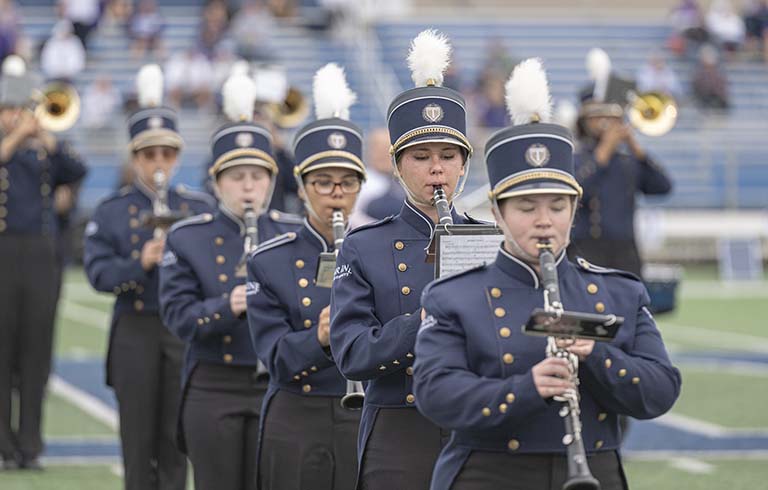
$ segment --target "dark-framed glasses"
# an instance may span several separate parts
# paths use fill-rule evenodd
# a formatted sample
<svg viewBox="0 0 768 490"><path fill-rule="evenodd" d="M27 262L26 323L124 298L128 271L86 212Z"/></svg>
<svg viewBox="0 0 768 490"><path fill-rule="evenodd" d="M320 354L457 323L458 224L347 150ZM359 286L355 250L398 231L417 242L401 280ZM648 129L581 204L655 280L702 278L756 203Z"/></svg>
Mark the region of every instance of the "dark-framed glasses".
<svg viewBox="0 0 768 490"><path fill-rule="evenodd" d="M308 183L313 186L316 192L320 195L328 195L332 194L336 186L339 186L344 194L353 194L358 192L361 187L361 180L358 178L348 178L338 182L328 179L317 179Z"/></svg>

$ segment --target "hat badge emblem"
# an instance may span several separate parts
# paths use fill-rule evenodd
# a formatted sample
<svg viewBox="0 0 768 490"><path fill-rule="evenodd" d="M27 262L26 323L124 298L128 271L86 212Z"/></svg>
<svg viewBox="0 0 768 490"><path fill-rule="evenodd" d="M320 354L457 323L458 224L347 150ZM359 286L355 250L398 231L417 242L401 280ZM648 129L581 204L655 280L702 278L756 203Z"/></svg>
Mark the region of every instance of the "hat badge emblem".
<svg viewBox="0 0 768 490"><path fill-rule="evenodd" d="M163 125L163 121L161 117L157 116L154 116L149 118L147 124L150 129L157 129L162 127Z"/></svg>
<svg viewBox="0 0 768 490"><path fill-rule="evenodd" d="M550 152L546 146L537 143L532 145L526 150L525 157L527 163L534 167L543 167L549 162L550 158Z"/></svg>
<svg viewBox="0 0 768 490"><path fill-rule="evenodd" d="M252 134L247 132L241 132L236 135L235 139L235 143L238 147L243 148L250 147L252 144L254 139Z"/></svg>
<svg viewBox="0 0 768 490"><path fill-rule="evenodd" d="M339 150L345 148L347 145L347 140L345 136L341 133L337 132L332 132L328 137L328 145L332 148Z"/></svg>
<svg viewBox="0 0 768 490"><path fill-rule="evenodd" d="M444 112L441 106L437 104L432 103L425 106L422 112L422 116L424 120L430 123L436 123L442 120L444 116Z"/></svg>

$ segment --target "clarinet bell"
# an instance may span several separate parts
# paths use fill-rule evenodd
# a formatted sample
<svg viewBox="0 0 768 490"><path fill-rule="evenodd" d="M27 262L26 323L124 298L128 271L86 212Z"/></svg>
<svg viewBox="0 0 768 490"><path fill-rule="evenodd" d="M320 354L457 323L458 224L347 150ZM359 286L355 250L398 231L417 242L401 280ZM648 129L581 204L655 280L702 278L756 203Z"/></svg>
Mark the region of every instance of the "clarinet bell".
<svg viewBox="0 0 768 490"><path fill-rule="evenodd" d="M600 484L598 480L594 478L590 473L586 475L581 475L570 478L565 482L562 488L564 490L600 490Z"/></svg>

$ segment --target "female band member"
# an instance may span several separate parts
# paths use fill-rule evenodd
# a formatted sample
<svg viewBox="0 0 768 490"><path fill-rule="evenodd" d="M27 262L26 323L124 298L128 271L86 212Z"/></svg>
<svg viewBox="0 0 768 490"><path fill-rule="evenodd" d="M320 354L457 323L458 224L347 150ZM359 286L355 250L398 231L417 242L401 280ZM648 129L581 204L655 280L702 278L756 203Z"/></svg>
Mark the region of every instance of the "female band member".
<svg viewBox="0 0 768 490"><path fill-rule="evenodd" d="M255 92L252 80L245 75L233 75L223 86L225 113L235 122L218 129L213 138L214 163L210 171L220 206L215 214L203 214L178 223L169 234L160 274L160 292L163 317L169 329L186 343L182 403L179 420L180 440L193 465L195 488L249 490L256 489L256 454L261 403L267 384L267 372L261 370L247 330L244 255L249 252L247 245L297 228L298 220L274 211L264 212L269 202L277 169L272 153L271 136L265 129L250 122Z"/></svg>
<svg viewBox="0 0 768 490"><path fill-rule="evenodd" d="M270 386L264 402L260 460L260 483L262 489L299 490L310 488L318 490L353 490L357 464L356 441L359 423L359 412L345 410L340 403L347 385L328 353L330 288L321 281L325 274L332 276L335 266L335 253L343 235L346 220L352 211L366 174L362 159L362 135L360 130L347 120L355 95L347 86L343 70L335 64L328 64L315 74L313 93L318 120L307 125L298 132L294 145L297 164L294 172L307 213L303 228L265 243L248 261L249 282L252 286L247 298L249 324L255 350L268 366L270 374Z"/></svg>
<svg viewBox="0 0 768 490"><path fill-rule="evenodd" d="M450 202L462 188L472 149L466 135L466 117L464 100L457 92L440 86L449 58L450 48L446 38L432 31L425 31L414 40L408 59L417 87L401 94L390 104L388 120L394 169L407 195L399 215L368 225L362 226L349 233L338 258L331 297L331 350L342 374L351 380L368 381L358 443L360 461L359 487L370 490L400 488L427 489L435 460L444 441L442 431L416 411L412 382L415 340L421 317L420 294L424 286L434 278L434 265L425 261L427 249L439 216L432 202L436 186L441 186ZM450 209L454 223L465 223L470 220Z"/></svg>
<svg viewBox="0 0 768 490"><path fill-rule="evenodd" d="M581 189L573 176L572 139L567 129L549 123L551 108L546 76L538 59L520 63L507 85L507 106L516 125L493 134L486 147L493 210L505 237L495 262L431 284L424 292L423 304L426 314L416 341L415 390L419 410L438 425L452 429L452 439L441 453L432 480L431 490L500 488L520 490L561 490L565 481L577 476L568 472L570 465L584 467L583 457L568 462L564 442L576 445L574 433L564 439L564 413L552 397L580 393L581 434L589 466L604 490L627 489L618 451L620 440L617 418L620 413L638 418L655 418L670 409L679 394L681 381L678 370L671 365L664 343L647 308L649 299L641 282L629 273L597 267L582 260L572 263L564 255ZM580 339L565 347L579 362L561 357L545 357L546 339L522 335L520 325L525 325L532 310L544 303L538 251L545 241L553 251L562 302L568 310L622 316L624 323L611 343Z"/></svg>

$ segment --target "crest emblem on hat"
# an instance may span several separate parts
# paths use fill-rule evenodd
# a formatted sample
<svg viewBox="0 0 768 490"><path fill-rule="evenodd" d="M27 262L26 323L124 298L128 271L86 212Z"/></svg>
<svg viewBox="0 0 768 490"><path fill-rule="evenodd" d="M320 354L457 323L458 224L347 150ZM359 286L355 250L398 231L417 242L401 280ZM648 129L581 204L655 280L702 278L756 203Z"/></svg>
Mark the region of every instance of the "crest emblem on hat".
<svg viewBox="0 0 768 490"><path fill-rule="evenodd" d="M252 134L247 132L242 132L237 134L235 138L235 142L238 147L243 148L250 147L254 140Z"/></svg>
<svg viewBox="0 0 768 490"><path fill-rule="evenodd" d="M157 129L162 127L163 125L163 121L161 117L158 116L154 116L149 118L147 123L149 128L152 129Z"/></svg>
<svg viewBox="0 0 768 490"><path fill-rule="evenodd" d="M541 167L545 166L548 162L550 158L550 153L547 147L539 143L531 145L526 151L525 156L527 163L534 167Z"/></svg>
<svg viewBox="0 0 768 490"><path fill-rule="evenodd" d="M426 105L422 112L422 116L425 121L432 123L436 123L442 120L444 116L444 112L441 106L435 103Z"/></svg>
<svg viewBox="0 0 768 490"><path fill-rule="evenodd" d="M346 147L347 143L347 139L343 134L338 132L334 132L329 135L327 140L329 147L339 150Z"/></svg>

